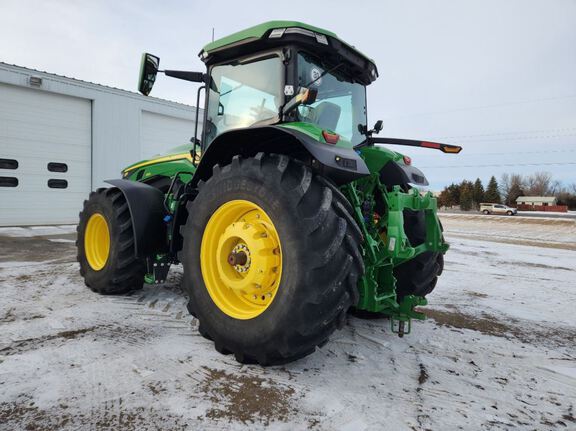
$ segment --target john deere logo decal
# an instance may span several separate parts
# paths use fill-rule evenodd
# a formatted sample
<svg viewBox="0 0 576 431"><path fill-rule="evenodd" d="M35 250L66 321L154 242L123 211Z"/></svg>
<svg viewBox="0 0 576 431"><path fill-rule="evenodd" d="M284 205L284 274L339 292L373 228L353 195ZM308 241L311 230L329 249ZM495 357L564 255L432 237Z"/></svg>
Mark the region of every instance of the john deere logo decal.
<svg viewBox="0 0 576 431"><path fill-rule="evenodd" d="M313 69L312 67L310 74L311 80L315 86L320 86L322 82L322 78L320 77L322 73L322 72L319 68L314 67Z"/></svg>

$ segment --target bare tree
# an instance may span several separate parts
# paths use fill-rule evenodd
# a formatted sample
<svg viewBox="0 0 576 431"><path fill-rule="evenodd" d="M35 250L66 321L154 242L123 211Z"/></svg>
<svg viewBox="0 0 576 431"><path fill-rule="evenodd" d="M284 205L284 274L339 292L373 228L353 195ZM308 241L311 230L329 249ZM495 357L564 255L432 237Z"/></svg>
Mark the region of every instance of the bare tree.
<svg viewBox="0 0 576 431"><path fill-rule="evenodd" d="M511 182L510 178L510 174L506 173L503 173L500 180L499 187L500 194L505 197L508 195L511 186L510 182Z"/></svg>
<svg viewBox="0 0 576 431"><path fill-rule="evenodd" d="M513 173L512 174L504 173L501 178L500 187L500 193L503 197L507 205L515 205L517 197L524 195L525 184L525 180L521 174Z"/></svg>
<svg viewBox="0 0 576 431"><path fill-rule="evenodd" d="M566 191L566 189L561 182L562 181L557 180L553 180L550 185L549 193L554 196L555 196Z"/></svg>
<svg viewBox="0 0 576 431"><path fill-rule="evenodd" d="M528 195L537 196L546 196L551 194L552 176L549 172L536 172L526 178L526 189Z"/></svg>

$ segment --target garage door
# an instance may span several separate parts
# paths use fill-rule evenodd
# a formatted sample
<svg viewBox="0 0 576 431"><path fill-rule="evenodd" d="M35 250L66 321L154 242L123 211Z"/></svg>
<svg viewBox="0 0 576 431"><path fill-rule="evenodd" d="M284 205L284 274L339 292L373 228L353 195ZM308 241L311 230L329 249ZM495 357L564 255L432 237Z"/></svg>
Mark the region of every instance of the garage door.
<svg viewBox="0 0 576 431"><path fill-rule="evenodd" d="M91 191L91 102L87 100L49 93L37 90L0 84L0 226L76 223L83 201Z"/></svg>
<svg viewBox="0 0 576 431"><path fill-rule="evenodd" d="M194 120L181 119L167 116L146 111L142 111L141 124L141 155L143 159L149 158L156 155L165 153L168 149L182 145L189 144L194 134Z"/></svg>

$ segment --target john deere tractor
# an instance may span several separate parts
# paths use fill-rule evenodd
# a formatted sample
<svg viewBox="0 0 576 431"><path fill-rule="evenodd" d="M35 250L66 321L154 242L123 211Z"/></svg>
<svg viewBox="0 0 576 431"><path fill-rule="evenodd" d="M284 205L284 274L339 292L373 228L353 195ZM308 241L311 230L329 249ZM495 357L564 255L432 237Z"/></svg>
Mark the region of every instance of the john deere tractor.
<svg viewBox="0 0 576 431"><path fill-rule="evenodd" d="M381 120L372 128L367 127L366 89L379 75L373 61L329 31L299 22L273 20L206 44L199 54L207 72L159 70L159 57L143 54L139 86L140 93L148 96L158 73L200 84L196 100L205 92L203 112L196 108L197 128L190 144L153 159L141 161L122 170L122 179L106 181L112 186L91 193L80 215L77 246L81 273L87 286L100 294L122 294L165 281L170 264L183 264L183 287L189 298L188 311L199 320L199 332L214 343L217 352L234 355L241 363L282 364L306 356L327 342L330 335L345 324L348 312L390 316L393 330L401 335L410 332L410 320L425 318L415 307L423 306L443 269L443 255L448 249L437 214L435 197L416 188L429 184L421 171L411 165L411 159L380 144L433 148L446 153L459 153L461 147L431 142L375 137L382 128Z"/></svg>

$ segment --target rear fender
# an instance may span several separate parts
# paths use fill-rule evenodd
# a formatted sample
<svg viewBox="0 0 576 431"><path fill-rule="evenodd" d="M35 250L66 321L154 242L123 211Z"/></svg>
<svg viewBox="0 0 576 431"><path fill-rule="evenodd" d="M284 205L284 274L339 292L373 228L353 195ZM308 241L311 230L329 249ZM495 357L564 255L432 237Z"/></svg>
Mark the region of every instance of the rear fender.
<svg viewBox="0 0 576 431"><path fill-rule="evenodd" d="M166 211L164 207L164 194L156 188L140 182L121 179L104 181L117 188L123 193L128 205L132 222L134 241L135 254L137 258L142 258L166 251L167 247L166 225L163 220Z"/></svg>
<svg viewBox="0 0 576 431"><path fill-rule="evenodd" d="M385 185L389 186L407 184L411 184L423 186L429 185L429 182L421 171L413 166L401 164L392 160L388 161L380 171L380 181Z"/></svg>
<svg viewBox="0 0 576 431"><path fill-rule="evenodd" d="M261 152L287 155L309 163L316 171L340 185L357 179L370 173L363 159L353 149L338 147L318 142L309 136L297 130L276 126L263 126L243 129L236 129L221 134L214 139L204 153L193 180L193 186L200 180L206 181L212 175L212 169L215 164L229 164L235 155L240 155L246 157L252 157Z"/></svg>
<svg viewBox="0 0 576 431"><path fill-rule="evenodd" d="M383 185L390 186L408 184L412 184L421 186L425 186L429 184L424 174L418 169L411 165L406 165L403 155L384 147L375 144L374 146L362 147L360 151L371 173L379 173L380 179Z"/></svg>

